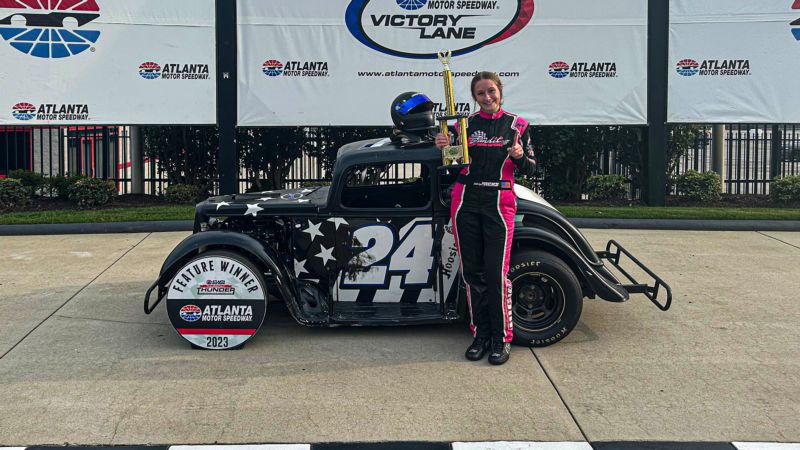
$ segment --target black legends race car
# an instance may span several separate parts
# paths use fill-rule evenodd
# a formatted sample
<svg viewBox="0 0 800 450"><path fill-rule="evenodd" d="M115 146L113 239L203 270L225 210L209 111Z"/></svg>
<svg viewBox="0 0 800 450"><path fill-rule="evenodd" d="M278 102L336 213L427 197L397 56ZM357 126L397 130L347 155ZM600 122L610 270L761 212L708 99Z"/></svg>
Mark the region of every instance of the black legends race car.
<svg viewBox="0 0 800 450"><path fill-rule="evenodd" d="M214 197L197 205L193 234L180 243L168 256L156 281L145 294L144 310L148 315L165 296L169 319L179 334L197 348L226 349L239 347L256 334L264 319L268 299L277 297L285 302L296 321L309 326L428 324L457 321L468 315L449 212L450 188L456 178L458 166L442 166L441 153L431 143L409 146L387 139L346 144L338 153L331 186ZM548 346L566 337L579 321L584 296L622 303L633 293L642 293L664 311L671 305L671 288L613 240L602 251L594 251L579 231L559 212L531 190L517 184L518 206L509 274L512 281L514 342L526 346ZM651 284L640 284L618 264L624 254L653 280ZM630 284L623 284L604 266L604 260L617 267ZM158 299L149 301L154 290Z"/></svg>

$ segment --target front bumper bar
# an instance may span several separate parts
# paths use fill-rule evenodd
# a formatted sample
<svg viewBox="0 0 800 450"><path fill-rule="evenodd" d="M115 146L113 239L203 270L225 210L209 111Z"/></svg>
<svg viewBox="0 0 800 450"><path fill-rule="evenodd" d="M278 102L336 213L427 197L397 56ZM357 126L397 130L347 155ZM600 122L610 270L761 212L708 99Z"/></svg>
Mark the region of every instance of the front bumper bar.
<svg viewBox="0 0 800 450"><path fill-rule="evenodd" d="M632 284L621 284L621 286L630 293L642 293L661 310L665 311L670 308L672 300L672 292L670 286L666 283L657 275L648 268L628 251L614 240L609 240L604 251L600 251L596 252L601 259L607 261L615 267ZM653 280L652 285L640 283L619 264L623 254L634 263ZM662 287L666 297L662 302L659 298L659 294L662 290Z"/></svg>

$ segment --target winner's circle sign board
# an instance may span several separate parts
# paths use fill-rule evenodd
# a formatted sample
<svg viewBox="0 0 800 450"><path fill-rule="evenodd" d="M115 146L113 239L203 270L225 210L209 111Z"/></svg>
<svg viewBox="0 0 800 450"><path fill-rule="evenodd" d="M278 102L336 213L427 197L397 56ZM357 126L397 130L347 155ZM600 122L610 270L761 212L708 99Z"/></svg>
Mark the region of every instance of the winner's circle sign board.
<svg viewBox="0 0 800 450"><path fill-rule="evenodd" d="M797 85L800 75L800 0L670 0L669 95L668 122L702 123L800 123L800 90Z"/></svg>
<svg viewBox="0 0 800 450"><path fill-rule="evenodd" d="M216 122L216 84L215 13L214 0L0 0L0 78L3 82L0 92L0 125L151 124L212 124Z"/></svg>
<svg viewBox="0 0 800 450"><path fill-rule="evenodd" d="M456 112L469 113L476 110L468 87L473 74L485 70L498 73L504 83L505 107L537 124L646 124L647 85L647 0L299 0L279 2L239 0L237 4L238 38L238 125L243 126L316 125L390 125L388 105L397 94L407 91L421 91L436 101L436 114L444 114L442 66L435 56L441 50L451 50Z"/></svg>

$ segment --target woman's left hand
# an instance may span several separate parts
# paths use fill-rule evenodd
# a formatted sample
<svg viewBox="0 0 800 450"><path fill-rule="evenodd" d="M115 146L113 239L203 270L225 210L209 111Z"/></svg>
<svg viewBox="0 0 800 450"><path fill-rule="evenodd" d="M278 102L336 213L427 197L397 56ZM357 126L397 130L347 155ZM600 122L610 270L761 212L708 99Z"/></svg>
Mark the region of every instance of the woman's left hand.
<svg viewBox="0 0 800 450"><path fill-rule="evenodd" d="M523 151L522 147L519 142L520 137L518 132L516 135L514 144L508 148L508 154L514 159L520 159L523 155Z"/></svg>

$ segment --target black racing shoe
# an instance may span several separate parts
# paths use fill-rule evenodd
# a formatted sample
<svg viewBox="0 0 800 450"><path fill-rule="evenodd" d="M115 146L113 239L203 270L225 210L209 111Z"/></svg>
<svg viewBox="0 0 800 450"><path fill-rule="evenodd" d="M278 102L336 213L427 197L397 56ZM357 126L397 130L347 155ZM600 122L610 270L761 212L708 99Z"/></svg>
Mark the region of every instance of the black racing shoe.
<svg viewBox="0 0 800 450"><path fill-rule="evenodd" d="M498 342L493 342L492 349L488 359L489 363L495 365L501 365L508 361L510 357L510 343L505 343L500 341Z"/></svg>
<svg viewBox="0 0 800 450"><path fill-rule="evenodd" d="M485 355L489 349L490 345L490 338L476 337L473 342L468 348L465 353L466 358L472 361L477 361L482 359Z"/></svg>

